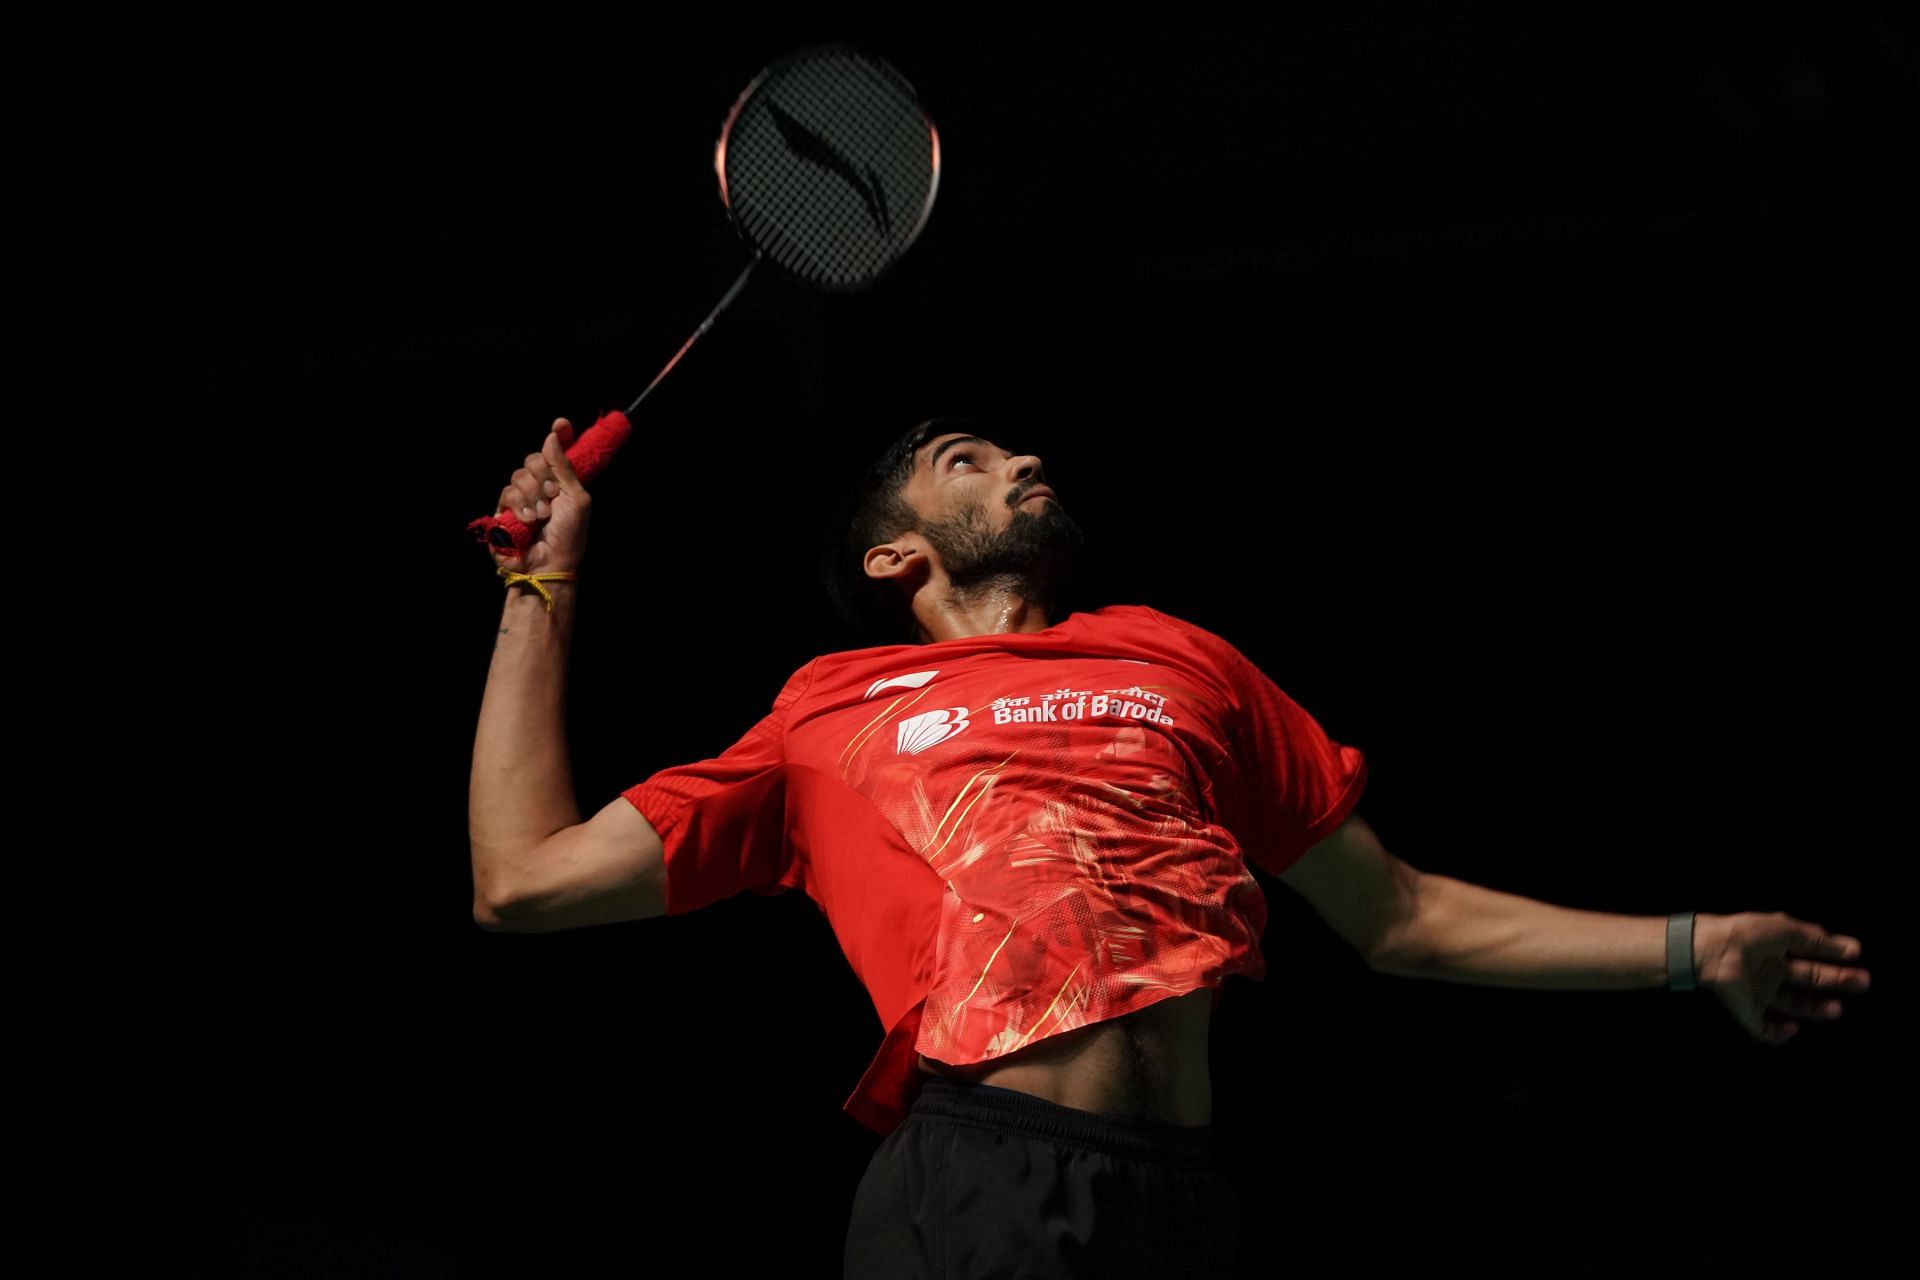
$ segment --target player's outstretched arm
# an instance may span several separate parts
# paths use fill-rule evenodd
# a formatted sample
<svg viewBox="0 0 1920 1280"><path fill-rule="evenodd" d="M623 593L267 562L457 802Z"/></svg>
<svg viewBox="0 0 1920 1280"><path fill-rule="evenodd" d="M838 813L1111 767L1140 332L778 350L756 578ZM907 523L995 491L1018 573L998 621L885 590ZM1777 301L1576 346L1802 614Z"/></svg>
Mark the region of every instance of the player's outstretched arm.
<svg viewBox="0 0 1920 1280"><path fill-rule="evenodd" d="M1281 875L1379 971L1405 976L1481 985L1572 990L1668 987L1667 917L1613 914L1564 907L1413 868L1388 852L1356 813ZM1778 1046L1798 1032L1800 1019L1831 1021L1842 1014L1841 996L1865 993L1871 974L1856 963L1864 953L1860 940L1778 912L1727 915L1696 913L1692 938L1695 981L1719 1000L1752 1038Z"/></svg>

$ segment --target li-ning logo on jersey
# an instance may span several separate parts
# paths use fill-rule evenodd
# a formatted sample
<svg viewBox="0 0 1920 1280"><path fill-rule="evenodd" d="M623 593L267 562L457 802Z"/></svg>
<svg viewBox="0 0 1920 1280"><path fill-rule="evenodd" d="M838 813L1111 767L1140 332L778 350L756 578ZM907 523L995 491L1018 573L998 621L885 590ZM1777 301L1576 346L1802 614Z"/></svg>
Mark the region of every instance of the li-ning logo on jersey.
<svg viewBox="0 0 1920 1280"><path fill-rule="evenodd" d="M971 722L967 717L968 709L964 706L921 713L899 722L897 727L896 754L915 754L958 735L970 726Z"/></svg>
<svg viewBox="0 0 1920 1280"><path fill-rule="evenodd" d="M922 688L939 673L937 669L888 678L884 678L872 684L863 696L863 700L872 698L875 694L890 688Z"/></svg>

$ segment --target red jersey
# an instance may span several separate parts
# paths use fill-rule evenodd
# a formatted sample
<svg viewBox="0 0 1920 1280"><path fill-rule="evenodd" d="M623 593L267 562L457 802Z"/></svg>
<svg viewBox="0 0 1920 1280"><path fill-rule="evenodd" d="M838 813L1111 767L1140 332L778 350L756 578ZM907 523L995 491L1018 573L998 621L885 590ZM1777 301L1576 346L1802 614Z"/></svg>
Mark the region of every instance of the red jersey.
<svg viewBox="0 0 1920 1280"><path fill-rule="evenodd" d="M1225 639L1147 606L1115 605L1072 615L1047 629L823 654L793 673L762 720L717 758L664 769L623 792L664 840L667 913L688 912L748 888L768 895L799 888L818 905L875 1005L886 1037L843 1109L882 1135L903 1119L922 1079L916 1054L957 1065L988 1061L1042 1039L1207 986L1237 972L1261 981L1266 901L1246 862L1277 876L1349 815L1367 780L1362 752L1330 740L1315 720Z"/></svg>

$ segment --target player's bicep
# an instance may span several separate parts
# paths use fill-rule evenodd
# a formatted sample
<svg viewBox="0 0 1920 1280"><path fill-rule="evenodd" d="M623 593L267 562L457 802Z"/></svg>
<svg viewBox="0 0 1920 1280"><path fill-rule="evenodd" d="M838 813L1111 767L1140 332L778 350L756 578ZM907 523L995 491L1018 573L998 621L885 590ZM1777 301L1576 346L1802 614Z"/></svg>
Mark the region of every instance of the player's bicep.
<svg viewBox="0 0 1920 1280"><path fill-rule="evenodd" d="M476 917L484 928L507 932L545 932L663 915L666 911L664 845L661 836L633 803L623 796L615 798L587 821L555 833L532 851L514 878L514 890L509 899L492 905L491 919Z"/></svg>
<svg viewBox="0 0 1920 1280"><path fill-rule="evenodd" d="M1283 883L1306 899L1327 924L1372 965L1392 967L1400 963L1417 911L1420 871L1388 851L1370 825L1353 811L1336 829L1315 844L1279 876Z"/></svg>

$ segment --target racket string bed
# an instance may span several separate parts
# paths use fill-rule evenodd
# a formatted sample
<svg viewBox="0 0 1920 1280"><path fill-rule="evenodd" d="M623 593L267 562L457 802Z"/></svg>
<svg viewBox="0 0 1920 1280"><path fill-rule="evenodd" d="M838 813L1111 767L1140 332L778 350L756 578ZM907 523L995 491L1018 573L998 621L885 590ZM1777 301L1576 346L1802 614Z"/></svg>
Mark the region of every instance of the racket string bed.
<svg viewBox="0 0 1920 1280"><path fill-rule="evenodd" d="M901 254L919 232L937 180L935 136L904 79L858 55L845 53L806 59L767 80L742 106L725 145L728 202L746 237L762 243L774 263L820 287L843 289L863 286Z"/></svg>

